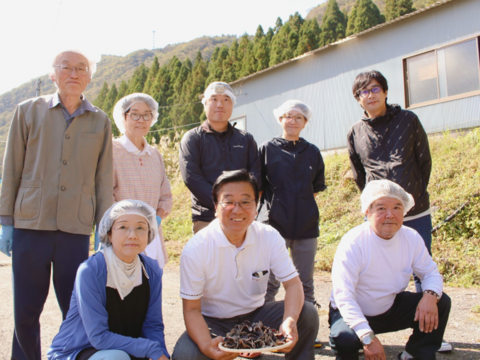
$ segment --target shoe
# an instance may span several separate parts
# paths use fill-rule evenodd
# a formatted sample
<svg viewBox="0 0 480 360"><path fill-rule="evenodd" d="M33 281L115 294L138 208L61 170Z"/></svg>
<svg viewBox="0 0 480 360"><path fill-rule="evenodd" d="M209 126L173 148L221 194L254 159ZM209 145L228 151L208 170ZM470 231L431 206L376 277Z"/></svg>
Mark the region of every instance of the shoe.
<svg viewBox="0 0 480 360"><path fill-rule="evenodd" d="M403 352L401 352L398 354L396 359L399 360L405 360L402 356ZM417 360L419 359L412 357L407 358L409 359L405 359L408 360Z"/></svg>
<svg viewBox="0 0 480 360"><path fill-rule="evenodd" d="M444 340L442 340L442 342L441 347L436 351L439 352L449 352L453 350L453 346L449 343Z"/></svg>
<svg viewBox="0 0 480 360"><path fill-rule="evenodd" d="M323 345L321 341L317 338L315 340L314 347L317 348L321 348Z"/></svg>

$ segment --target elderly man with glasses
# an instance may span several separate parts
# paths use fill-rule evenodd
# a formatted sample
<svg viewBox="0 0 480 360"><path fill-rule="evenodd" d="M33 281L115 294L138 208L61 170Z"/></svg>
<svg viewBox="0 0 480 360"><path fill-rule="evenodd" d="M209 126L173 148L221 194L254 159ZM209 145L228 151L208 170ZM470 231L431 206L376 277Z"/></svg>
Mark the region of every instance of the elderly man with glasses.
<svg viewBox="0 0 480 360"><path fill-rule="evenodd" d="M367 184L361 196L361 211L368 217L368 221L354 228L344 235L337 249L332 268L332 292L330 298L329 322L331 328L330 343L337 360L357 360L359 350L364 349L365 360L386 360L384 348L376 335L410 328L414 329L406 344L405 350L397 356L397 360L410 360L415 359L434 360L446 328L452 301L443 291L443 279L417 231L402 225L405 214L414 206L413 197L398 185L388 180L373 180ZM422 279L423 293L406 291L413 270Z"/></svg>
<svg viewBox="0 0 480 360"><path fill-rule="evenodd" d="M94 223L98 223L113 200L112 143L111 123L105 113L90 104L82 93L90 82L96 64L78 51L66 51L57 55L54 59L50 76L57 88L57 93L31 99L19 104L14 114L7 140L0 197L0 222L2 226L0 238L0 250L12 258L15 330L12 349L12 359L41 359L39 318L48 294L52 265L53 269L53 281L58 302L64 319L68 311L77 268L88 257L90 236Z"/></svg>

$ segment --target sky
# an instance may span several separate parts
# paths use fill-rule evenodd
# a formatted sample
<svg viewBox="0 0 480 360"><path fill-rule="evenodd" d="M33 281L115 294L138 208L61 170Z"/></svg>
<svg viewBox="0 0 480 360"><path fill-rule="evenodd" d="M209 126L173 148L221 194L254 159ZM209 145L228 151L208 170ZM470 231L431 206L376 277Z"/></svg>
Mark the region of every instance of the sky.
<svg viewBox="0 0 480 360"><path fill-rule="evenodd" d="M140 49L153 49L153 31L155 31L155 48L161 48L169 44L186 42L202 36L254 34L259 24L267 31L268 27L273 27L278 16L285 22L289 16L297 11L305 18L310 9L325 1L323 0L253 0L231 1L166 0L85 0L81 1L65 0L5 0L0 2L0 11L2 18L0 25L0 95L30 80L49 72L52 60L56 54L64 50L75 49L83 51L89 56L99 60L102 54L119 55L123 56Z"/></svg>

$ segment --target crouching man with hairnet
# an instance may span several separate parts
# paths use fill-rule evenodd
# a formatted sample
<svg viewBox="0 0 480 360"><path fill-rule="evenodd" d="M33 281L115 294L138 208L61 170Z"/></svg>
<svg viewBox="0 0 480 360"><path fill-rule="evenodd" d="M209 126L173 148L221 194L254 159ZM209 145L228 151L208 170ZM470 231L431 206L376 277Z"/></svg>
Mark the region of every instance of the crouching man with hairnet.
<svg viewBox="0 0 480 360"><path fill-rule="evenodd" d="M443 280L425 245L421 236L413 229L403 226L403 217L414 205L413 197L398 185L388 180L375 180L368 183L361 196L362 210L370 220L348 232L342 239L336 253L332 270L332 278L333 288L330 299L329 323L331 328L330 343L337 359L358 359L358 351L363 348L366 360L377 359L386 359L385 351L376 334L391 332L409 328L413 329L404 351L396 357L401 360L412 359L433 360L442 340L448 320L451 304L451 300L446 294L442 294ZM423 293L414 293L405 291L413 272L422 279Z"/></svg>
<svg viewBox="0 0 480 360"><path fill-rule="evenodd" d="M99 225L99 237L103 245L102 249L80 265L76 278L69 311L47 354L49 360L67 359L86 360L121 360L140 359L167 360L169 356L165 345L161 298L162 284L162 271L155 260L141 254L158 234L155 210L147 204L138 200L122 200L111 206L106 212Z"/></svg>

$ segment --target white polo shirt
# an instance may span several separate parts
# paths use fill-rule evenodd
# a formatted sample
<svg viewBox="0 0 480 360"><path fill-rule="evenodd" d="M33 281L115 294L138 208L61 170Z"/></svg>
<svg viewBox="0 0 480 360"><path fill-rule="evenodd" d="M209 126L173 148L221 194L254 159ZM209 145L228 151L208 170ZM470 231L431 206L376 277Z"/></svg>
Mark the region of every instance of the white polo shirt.
<svg viewBox="0 0 480 360"><path fill-rule="evenodd" d="M299 276L288 254L284 239L273 227L254 221L247 230L245 241L241 247L237 248L229 242L220 226L219 220L215 219L205 228L188 241L182 252L180 265L181 277L180 295L183 299L192 300L201 299L202 315L219 318L229 318L251 312L263 305L270 269L279 281L284 282Z"/></svg>

